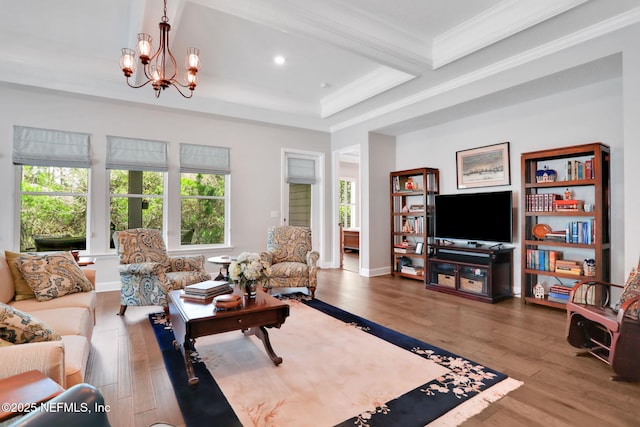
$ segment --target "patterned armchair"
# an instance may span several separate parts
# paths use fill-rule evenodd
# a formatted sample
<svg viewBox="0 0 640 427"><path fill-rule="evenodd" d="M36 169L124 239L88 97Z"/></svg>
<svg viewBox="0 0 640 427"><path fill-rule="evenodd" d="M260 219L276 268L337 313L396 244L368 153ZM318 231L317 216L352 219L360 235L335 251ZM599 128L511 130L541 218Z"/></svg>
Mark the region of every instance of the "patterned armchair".
<svg viewBox="0 0 640 427"><path fill-rule="evenodd" d="M260 253L260 259L265 268L263 286L265 290L278 287L307 287L313 299L317 283L317 262L319 258L319 253L312 250L311 230L307 227L291 226L269 227L267 234L267 251Z"/></svg>
<svg viewBox="0 0 640 427"><path fill-rule="evenodd" d="M158 305L168 308L167 295L169 291L183 288L188 285L212 279L210 275L204 268L204 255L195 255L172 257L168 256L160 230L138 228L128 230L116 231L112 237L121 262L118 268L121 280L121 305L119 314L123 315L127 306Z"/></svg>

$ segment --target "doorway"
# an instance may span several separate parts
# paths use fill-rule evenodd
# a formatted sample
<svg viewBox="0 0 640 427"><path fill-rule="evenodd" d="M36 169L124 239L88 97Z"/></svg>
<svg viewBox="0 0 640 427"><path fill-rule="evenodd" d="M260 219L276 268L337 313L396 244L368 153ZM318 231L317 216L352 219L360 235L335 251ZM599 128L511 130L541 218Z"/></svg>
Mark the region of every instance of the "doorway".
<svg viewBox="0 0 640 427"><path fill-rule="evenodd" d="M358 147L339 152L337 156L337 215L339 231L340 250L340 265L342 269L359 273L360 269L360 156Z"/></svg>

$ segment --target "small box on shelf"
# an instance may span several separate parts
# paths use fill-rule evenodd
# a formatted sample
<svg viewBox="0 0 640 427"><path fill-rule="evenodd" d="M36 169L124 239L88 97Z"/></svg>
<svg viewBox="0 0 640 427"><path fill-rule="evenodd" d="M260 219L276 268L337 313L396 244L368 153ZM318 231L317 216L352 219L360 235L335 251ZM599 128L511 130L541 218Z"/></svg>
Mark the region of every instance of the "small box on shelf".
<svg viewBox="0 0 640 427"><path fill-rule="evenodd" d="M557 212L568 211L584 211L584 200L566 199L560 200L553 200L553 210Z"/></svg>

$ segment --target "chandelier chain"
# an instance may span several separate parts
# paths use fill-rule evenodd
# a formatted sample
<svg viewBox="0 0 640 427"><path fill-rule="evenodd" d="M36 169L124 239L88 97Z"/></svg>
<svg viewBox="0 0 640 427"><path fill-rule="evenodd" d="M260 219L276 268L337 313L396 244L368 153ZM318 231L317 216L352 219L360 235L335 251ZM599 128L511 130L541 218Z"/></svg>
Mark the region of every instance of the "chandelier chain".
<svg viewBox="0 0 640 427"><path fill-rule="evenodd" d="M167 2L168 1L164 0L164 9L163 13L162 22L168 22L167 11Z"/></svg>

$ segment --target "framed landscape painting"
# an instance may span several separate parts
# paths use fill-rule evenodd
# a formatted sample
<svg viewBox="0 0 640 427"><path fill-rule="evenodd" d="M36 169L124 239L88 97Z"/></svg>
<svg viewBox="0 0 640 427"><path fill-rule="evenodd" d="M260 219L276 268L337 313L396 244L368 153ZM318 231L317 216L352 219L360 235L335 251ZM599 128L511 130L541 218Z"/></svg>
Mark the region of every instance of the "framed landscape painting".
<svg viewBox="0 0 640 427"><path fill-rule="evenodd" d="M509 142L505 142L497 144L471 149L456 152L457 180L457 185L458 189L492 186L510 185Z"/></svg>

